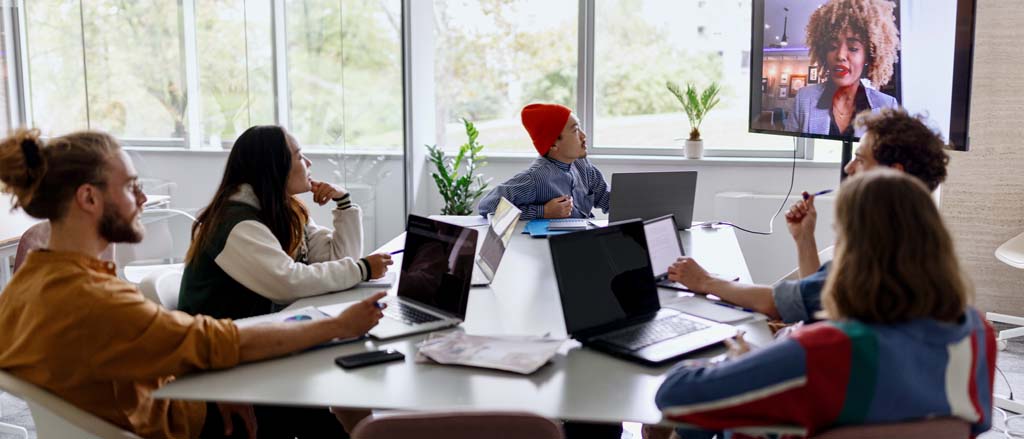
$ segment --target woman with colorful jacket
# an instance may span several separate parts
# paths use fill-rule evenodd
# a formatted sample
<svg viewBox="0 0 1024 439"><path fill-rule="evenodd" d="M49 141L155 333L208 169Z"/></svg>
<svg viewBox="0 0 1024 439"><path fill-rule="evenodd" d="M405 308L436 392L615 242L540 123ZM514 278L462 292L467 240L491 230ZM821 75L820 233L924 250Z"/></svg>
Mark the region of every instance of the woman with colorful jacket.
<svg viewBox="0 0 1024 439"><path fill-rule="evenodd" d="M835 221L837 233L834 262L821 297L827 320L795 330L791 336L746 354L741 343L732 358L716 365L684 363L670 372L655 398L666 419L716 431L746 426L799 425L810 435L844 425L889 423L950 416L970 423L973 436L990 429L996 344L993 330L981 313L970 306L973 294L958 264L950 236L926 187L920 182L895 170L879 169L852 177L843 184L837 198ZM678 432L685 437L701 437L693 432Z"/></svg>

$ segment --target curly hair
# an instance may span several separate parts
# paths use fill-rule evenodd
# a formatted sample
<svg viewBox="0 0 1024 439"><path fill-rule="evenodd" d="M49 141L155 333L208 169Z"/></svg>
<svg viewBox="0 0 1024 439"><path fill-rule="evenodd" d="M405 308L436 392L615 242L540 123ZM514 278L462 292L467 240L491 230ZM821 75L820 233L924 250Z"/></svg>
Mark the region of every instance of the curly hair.
<svg viewBox="0 0 1024 439"><path fill-rule="evenodd" d="M940 134L929 128L923 121L923 116L911 116L903 108L886 108L874 113L868 111L862 112L855 121L855 125L870 134L870 144L874 158L880 164L890 167L895 164L900 164L905 172L917 178L933 191L944 181L947 175L946 167L949 161L949 156L946 152L947 147Z"/></svg>
<svg viewBox="0 0 1024 439"><path fill-rule="evenodd" d="M899 32L896 27L894 13L895 3L890 0L831 0L813 12L806 29L806 37L810 50L810 57L820 66L827 66L827 55L831 48L831 42L846 28L868 39L868 69L867 76L875 87L881 87L889 83L894 73L894 65L898 59L899 42Z"/></svg>

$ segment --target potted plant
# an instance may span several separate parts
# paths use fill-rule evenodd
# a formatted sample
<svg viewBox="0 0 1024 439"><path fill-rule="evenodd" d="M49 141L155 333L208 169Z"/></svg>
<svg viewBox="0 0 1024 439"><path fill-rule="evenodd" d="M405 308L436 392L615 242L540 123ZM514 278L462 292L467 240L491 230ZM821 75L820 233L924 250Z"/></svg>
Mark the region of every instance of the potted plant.
<svg viewBox="0 0 1024 439"><path fill-rule="evenodd" d="M699 94L697 88L691 83L687 83L685 92L680 90L679 85L667 80L666 87L675 96L682 106L688 117L691 129L689 137L686 141L686 157L692 159L700 159L703 155L703 143L699 129L708 112L720 102L719 95L721 88L717 82L713 82Z"/></svg>
<svg viewBox="0 0 1024 439"><path fill-rule="evenodd" d="M441 147L425 145L429 153L428 158L436 166L436 171L431 174L445 203L441 213L445 215L472 215L474 203L484 194L488 187L488 181L484 180L483 175L477 173L478 168L485 166L484 157L479 155L485 145L476 142L479 134L473 123L464 118L462 118L469 141L460 147L456 157L447 157ZM466 172L460 174L464 167Z"/></svg>

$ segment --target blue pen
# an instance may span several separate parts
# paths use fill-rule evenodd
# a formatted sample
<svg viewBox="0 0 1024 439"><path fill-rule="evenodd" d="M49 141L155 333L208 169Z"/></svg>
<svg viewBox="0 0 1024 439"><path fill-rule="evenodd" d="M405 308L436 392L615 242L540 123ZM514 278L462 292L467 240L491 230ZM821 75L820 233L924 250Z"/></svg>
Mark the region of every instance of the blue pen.
<svg viewBox="0 0 1024 439"><path fill-rule="evenodd" d="M714 304L733 309L750 313L754 313L755 311L751 309L746 308L735 305L730 304L719 301L713 301Z"/></svg>
<svg viewBox="0 0 1024 439"><path fill-rule="evenodd" d="M400 249L396 250L389 252L389 255L394 255L399 254L404 252L404 249Z"/></svg>
<svg viewBox="0 0 1024 439"><path fill-rule="evenodd" d="M824 195L830 193L834 191L833 189L825 189L827 190L822 190L817 192L813 194L813 196L818 197L816 196ZM806 200L812 195L805 194L803 195L803 199Z"/></svg>

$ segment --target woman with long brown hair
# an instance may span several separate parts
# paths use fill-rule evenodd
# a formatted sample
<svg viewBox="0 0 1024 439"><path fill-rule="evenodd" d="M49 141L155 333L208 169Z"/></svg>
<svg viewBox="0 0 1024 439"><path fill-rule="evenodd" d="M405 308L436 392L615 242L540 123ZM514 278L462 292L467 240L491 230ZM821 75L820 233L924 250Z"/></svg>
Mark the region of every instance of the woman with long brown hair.
<svg viewBox="0 0 1024 439"><path fill-rule="evenodd" d="M269 313L299 298L347 289L362 281L383 276L392 260L387 254L372 255L359 259L363 247L361 213L359 207L351 203L349 194L331 184L312 180L309 168L311 164L294 138L279 126L253 126L238 137L229 156L223 178L210 204L202 211L193 227L193 241L188 253L180 292L179 309L193 314L200 313L220 318L242 318ZM317 226L311 221L307 208L294 196L312 190L317 204L335 203L333 230Z"/></svg>
<svg viewBox="0 0 1024 439"><path fill-rule="evenodd" d="M970 424L973 437L990 428L996 343L993 331L980 312L971 307L972 293L957 261L951 237L926 187L918 180L892 169L877 169L853 176L841 186L836 205L836 255L822 297L827 320L795 330L790 337L747 354L744 343L734 343L732 358L717 365L684 365L671 372L659 390L656 401L666 418L715 430L754 425L796 424L805 428L809 436L840 425L898 422L937 417L956 417Z"/></svg>

